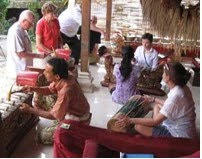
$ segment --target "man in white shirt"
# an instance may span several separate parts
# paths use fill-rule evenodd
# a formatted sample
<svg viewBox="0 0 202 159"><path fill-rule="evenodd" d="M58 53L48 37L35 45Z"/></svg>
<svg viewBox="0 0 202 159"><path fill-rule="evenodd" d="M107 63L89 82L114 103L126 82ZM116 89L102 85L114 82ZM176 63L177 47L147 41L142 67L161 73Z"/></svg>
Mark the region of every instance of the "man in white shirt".
<svg viewBox="0 0 202 159"><path fill-rule="evenodd" d="M30 40L27 32L33 25L35 17L33 13L29 10L24 10L20 15L19 20L11 26L8 32L7 39L7 60L6 65L7 73L8 77L15 78L18 73L25 70L27 66L32 66L33 64L33 58L42 58L45 56L41 55L32 53L31 41Z"/></svg>
<svg viewBox="0 0 202 159"><path fill-rule="evenodd" d="M152 48L153 35L149 33L145 33L142 37L142 46L137 47L136 51L135 52L135 56L136 60L140 66L141 67L144 69L148 69L152 71L156 69L157 68L158 60L158 54L156 50Z"/></svg>
<svg viewBox="0 0 202 159"><path fill-rule="evenodd" d="M72 51L72 52L71 56L75 58L75 64L78 64L80 56L81 46L81 45L80 41L77 36L77 33L81 24L81 11L80 6L76 5L74 7L65 9L59 16L58 19L59 20L61 36L63 41L63 44L67 43Z"/></svg>

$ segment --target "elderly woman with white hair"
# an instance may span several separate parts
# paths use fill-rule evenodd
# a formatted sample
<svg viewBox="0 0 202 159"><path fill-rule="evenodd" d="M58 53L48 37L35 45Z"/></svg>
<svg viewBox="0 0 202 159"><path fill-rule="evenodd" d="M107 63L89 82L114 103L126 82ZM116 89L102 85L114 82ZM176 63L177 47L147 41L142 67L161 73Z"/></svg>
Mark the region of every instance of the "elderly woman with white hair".
<svg viewBox="0 0 202 159"><path fill-rule="evenodd" d="M33 64L33 58L42 58L45 56L41 55L32 53L32 51L31 42L28 34L27 31L28 30L33 26L35 18L34 13L29 10L25 10L19 15L19 20L10 27L8 31L7 40L7 60L6 65L7 73L8 77L15 78L18 73L19 72L25 70L27 66L32 66Z"/></svg>

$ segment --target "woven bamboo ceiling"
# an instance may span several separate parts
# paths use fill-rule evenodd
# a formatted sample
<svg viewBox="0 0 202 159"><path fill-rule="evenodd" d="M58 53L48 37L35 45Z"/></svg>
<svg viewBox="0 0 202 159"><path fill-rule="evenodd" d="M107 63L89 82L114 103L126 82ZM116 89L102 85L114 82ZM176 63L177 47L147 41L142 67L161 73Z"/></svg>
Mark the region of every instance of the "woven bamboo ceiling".
<svg viewBox="0 0 202 159"><path fill-rule="evenodd" d="M151 28L157 31L160 36L164 37L168 37L174 40L179 40L179 39L190 45L195 45L198 43L196 42L200 40L200 2L196 0L191 1L185 0L141 0L143 16L143 20L147 21Z"/></svg>

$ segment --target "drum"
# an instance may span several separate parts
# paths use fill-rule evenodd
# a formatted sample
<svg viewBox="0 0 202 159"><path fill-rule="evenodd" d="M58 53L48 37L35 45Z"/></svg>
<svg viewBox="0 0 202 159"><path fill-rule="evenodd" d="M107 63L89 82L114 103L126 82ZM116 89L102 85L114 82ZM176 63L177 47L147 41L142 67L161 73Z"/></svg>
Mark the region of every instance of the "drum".
<svg viewBox="0 0 202 159"><path fill-rule="evenodd" d="M145 101L140 95L136 95L132 97L118 112L108 121L107 126L108 129L113 131L127 133L134 133L134 124L129 125L129 126L122 128L124 129L117 128L115 124L119 117L123 115L127 116L131 118L137 118L144 117L149 111L150 106Z"/></svg>

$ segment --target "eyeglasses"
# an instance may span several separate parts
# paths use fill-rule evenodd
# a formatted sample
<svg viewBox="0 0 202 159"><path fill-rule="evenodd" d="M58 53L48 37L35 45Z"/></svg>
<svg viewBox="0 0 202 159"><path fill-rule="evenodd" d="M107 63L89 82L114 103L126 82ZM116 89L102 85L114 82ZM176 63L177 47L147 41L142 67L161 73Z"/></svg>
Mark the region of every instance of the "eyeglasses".
<svg viewBox="0 0 202 159"><path fill-rule="evenodd" d="M27 19L26 20L29 24L30 26L34 26L34 22L32 22Z"/></svg>

